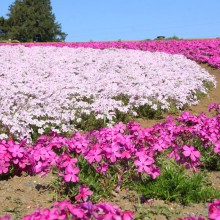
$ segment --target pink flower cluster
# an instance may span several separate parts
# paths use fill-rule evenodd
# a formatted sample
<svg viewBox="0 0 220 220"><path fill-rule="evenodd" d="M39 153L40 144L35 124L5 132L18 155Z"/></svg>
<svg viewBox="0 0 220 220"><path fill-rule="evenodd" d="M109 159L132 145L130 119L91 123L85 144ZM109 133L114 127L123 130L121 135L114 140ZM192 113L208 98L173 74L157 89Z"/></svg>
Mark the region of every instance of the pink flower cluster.
<svg viewBox="0 0 220 220"><path fill-rule="evenodd" d="M78 219L87 220L91 219L104 220L111 220L109 219L116 220L130 220L134 219L133 214L133 213L129 211L125 211L123 212L118 206L110 204L111 203L103 203L93 204L89 201L90 202L81 203L76 205L72 205L69 201L65 201L61 202L55 202L52 209L44 209L42 210L39 208L33 213L26 216L21 219L24 220L53 220L60 219L58 220L74 219ZM0 220L10 220L10 216L7 215L7 216L0 218Z"/></svg>
<svg viewBox="0 0 220 220"><path fill-rule="evenodd" d="M220 104L218 104L214 103L214 104L209 105L208 110L209 108L209 112L210 111L214 110L216 113L220 114Z"/></svg>
<svg viewBox="0 0 220 220"><path fill-rule="evenodd" d="M209 213L208 215L209 219L214 220L220 220L220 200L215 200L213 203L209 204Z"/></svg>
<svg viewBox="0 0 220 220"><path fill-rule="evenodd" d="M89 199L87 198L93 194L93 193L88 187L84 185L80 185L79 189L79 193L76 197L75 195L75 200L77 201L81 200L81 199L85 202Z"/></svg>
<svg viewBox="0 0 220 220"><path fill-rule="evenodd" d="M78 175L80 171L77 165L77 158L81 157L85 158L92 167L98 172L104 175L110 167L117 165L120 177L122 178L123 172L129 169L149 175L154 179L160 174L160 170L155 164L158 155L162 152L167 154L169 158L174 158L178 163L194 169L200 165L200 158L203 156L195 143L200 141L199 145L205 149L211 149L213 154L220 155L220 113L209 119L204 113L197 116L192 115L187 111L177 118L168 117L164 123L157 124L150 128L142 128L137 122L130 122L125 125L120 123L111 128L104 128L86 133L76 133L69 139L59 135L53 132L49 135L40 136L35 144L29 146L25 140L19 143L9 140L0 142L0 174L4 174L8 173L10 167L13 167L18 173L24 170L30 173L35 174L41 173L43 176L55 166L58 171L58 175L62 177L64 182L80 182Z"/></svg>
<svg viewBox="0 0 220 220"><path fill-rule="evenodd" d="M29 161L26 155L27 155L27 152L25 148L24 147L26 144L26 140L24 140L19 143L17 143L12 140L4 141L4 140L0 142L0 175L3 174L8 173L9 169L9 167L15 165L19 169L14 171L15 173L20 170L24 170L26 167Z"/></svg>
<svg viewBox="0 0 220 220"><path fill-rule="evenodd" d="M74 43L31 43L23 44L28 47L37 46L45 46L66 47L77 48L81 47L88 48L104 49L108 48L129 49L149 51L153 52L157 51L164 52L172 54L181 54L185 56L190 59L194 60L200 63L206 63L216 68L220 68L220 39L212 39L210 40L179 40L147 41L139 41L117 42L96 42ZM6 44L0 44L1 46ZM18 45L17 43L13 45ZM14 44L9 44L12 45Z"/></svg>
<svg viewBox="0 0 220 220"><path fill-rule="evenodd" d="M112 220L130 220L134 219L134 214L130 211L121 211L119 207L115 205L108 203L103 203L93 204L90 201L73 205L68 201L62 202L55 202L53 208L49 209L44 209L42 210L39 208L33 213L26 216L21 219L24 220L53 220L58 219L62 220L67 219L81 219L86 220L90 219L107 220L111 219ZM220 200L216 200L209 204L208 219L211 220L220 220ZM205 220L205 217L201 216L198 217L194 216L182 218L178 220ZM10 215L5 216L0 218L0 220L10 220Z"/></svg>

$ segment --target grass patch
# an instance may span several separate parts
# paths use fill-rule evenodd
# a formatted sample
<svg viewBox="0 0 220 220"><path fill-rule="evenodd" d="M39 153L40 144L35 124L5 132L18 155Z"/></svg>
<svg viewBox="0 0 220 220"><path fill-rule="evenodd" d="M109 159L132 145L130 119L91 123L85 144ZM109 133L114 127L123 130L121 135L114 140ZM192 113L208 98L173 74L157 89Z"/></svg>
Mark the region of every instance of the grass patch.
<svg viewBox="0 0 220 220"><path fill-rule="evenodd" d="M212 187L210 185L209 181L204 173L188 173L183 166L179 166L172 162L165 165L162 169L161 175L155 180L151 180L148 182L142 182L136 188L142 196L143 195L147 199L151 199L153 198L160 199L171 202L177 202L185 205L193 203L206 202L210 201L219 197L220 196L220 192Z"/></svg>

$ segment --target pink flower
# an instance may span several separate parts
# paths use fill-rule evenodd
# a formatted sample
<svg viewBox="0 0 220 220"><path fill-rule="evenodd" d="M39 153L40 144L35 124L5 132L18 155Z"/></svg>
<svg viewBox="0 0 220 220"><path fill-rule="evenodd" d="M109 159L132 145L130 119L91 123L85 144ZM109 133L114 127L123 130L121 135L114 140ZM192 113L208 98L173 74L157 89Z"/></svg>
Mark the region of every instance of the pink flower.
<svg viewBox="0 0 220 220"><path fill-rule="evenodd" d="M5 217L0 217L0 220L10 220L10 216L8 215L3 216Z"/></svg>
<svg viewBox="0 0 220 220"><path fill-rule="evenodd" d="M5 142L3 140L0 144L0 159L4 159L4 160L9 162L12 157L10 151L9 153L7 144L3 143Z"/></svg>
<svg viewBox="0 0 220 220"><path fill-rule="evenodd" d="M80 185L79 192L79 193L75 198L77 201L81 199L85 202L87 201L89 195L90 197L93 193L88 187L84 185Z"/></svg>
<svg viewBox="0 0 220 220"><path fill-rule="evenodd" d="M210 220L220 220L220 200L215 200L213 203L209 204L209 211L208 216Z"/></svg>
<svg viewBox="0 0 220 220"><path fill-rule="evenodd" d="M160 169L155 167L155 165L152 165L151 169L151 173L152 179L156 179L156 177L160 175Z"/></svg>
<svg viewBox="0 0 220 220"><path fill-rule="evenodd" d="M100 166L96 167L96 171L99 172L101 172L104 176L105 174L108 169L109 165L106 163L102 163Z"/></svg>
<svg viewBox="0 0 220 220"><path fill-rule="evenodd" d="M10 142L11 143L8 149L9 152L11 152L13 157L15 157L22 158L24 154L24 152L25 152L23 148L16 144L14 143L12 146L13 141L12 143Z"/></svg>
<svg viewBox="0 0 220 220"><path fill-rule="evenodd" d="M113 213L109 213L105 214L103 217L102 215L102 220L121 220L121 216L118 215Z"/></svg>
<svg viewBox="0 0 220 220"><path fill-rule="evenodd" d="M200 152L197 150L192 146L190 146L184 145L183 148L183 155L186 157L190 157L193 162L198 161L200 157Z"/></svg>
<svg viewBox="0 0 220 220"><path fill-rule="evenodd" d="M128 159L131 158L131 155L129 151L123 151L121 156L122 160L124 158Z"/></svg>
<svg viewBox="0 0 220 220"><path fill-rule="evenodd" d="M125 211L122 216L122 220L133 220L134 218L133 212L129 211Z"/></svg>
<svg viewBox="0 0 220 220"><path fill-rule="evenodd" d="M65 169L65 171L64 178L65 182L77 182L79 181L79 177L77 175L80 171L81 170L77 167L72 166L72 164L68 165Z"/></svg>
<svg viewBox="0 0 220 220"><path fill-rule="evenodd" d="M54 205L55 209L60 211L58 212L61 213L62 213L63 218L61 218L61 214L59 214L59 218L56 219L61 219L65 220L70 218L68 218L70 212L72 215L72 217L76 217L80 219L82 219L85 215L84 211L81 209L75 206L74 206L67 200L68 201L59 202L55 202ZM74 219L76 218L71 218Z"/></svg>
<svg viewBox="0 0 220 220"><path fill-rule="evenodd" d="M151 172L150 167L148 167L154 163L154 159L148 156L144 155L140 155L139 158L139 160L135 160L134 163L137 167L138 165L138 172L142 172L145 171L148 175Z"/></svg>
<svg viewBox="0 0 220 220"><path fill-rule="evenodd" d="M8 169L10 165L11 164L1 159L0 160L0 174L3 174L8 172Z"/></svg>
<svg viewBox="0 0 220 220"><path fill-rule="evenodd" d="M116 163L117 157L120 158L121 156L120 150L119 149L119 145L116 143L112 143L111 146L109 146L106 150L107 154L106 152L106 157L110 159L110 161L114 163L115 161Z"/></svg>
<svg viewBox="0 0 220 220"><path fill-rule="evenodd" d="M91 149L87 155L86 154L85 159L87 159L90 164L94 162L100 162L102 159L101 152L103 151L100 149Z"/></svg>
<svg viewBox="0 0 220 220"><path fill-rule="evenodd" d="M220 154L220 141L219 141L215 144L214 148L214 152L217 154Z"/></svg>

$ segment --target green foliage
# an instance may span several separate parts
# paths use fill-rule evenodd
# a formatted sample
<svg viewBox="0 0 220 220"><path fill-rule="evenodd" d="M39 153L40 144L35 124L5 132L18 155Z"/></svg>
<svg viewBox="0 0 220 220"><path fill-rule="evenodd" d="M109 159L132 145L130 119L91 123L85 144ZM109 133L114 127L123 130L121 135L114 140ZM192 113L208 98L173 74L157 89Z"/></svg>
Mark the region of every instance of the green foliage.
<svg viewBox="0 0 220 220"><path fill-rule="evenodd" d="M213 171L220 171L220 156L214 152L214 150L213 146L206 147L206 148L201 144L201 140L198 138L195 140L196 144L194 146L199 150L201 155L200 159L201 163L201 168L206 170Z"/></svg>
<svg viewBox="0 0 220 220"><path fill-rule="evenodd" d="M165 200L171 202L179 202L185 205L192 203L206 202L217 198L220 194L217 190L209 186L207 179L204 174L200 173L195 173L187 174L185 167L181 167L173 163L165 165L160 176L156 180L152 180L149 182L142 182L138 187L139 192L144 195L146 199L155 198Z"/></svg>
<svg viewBox="0 0 220 220"><path fill-rule="evenodd" d="M121 102L125 105L128 105L130 97L128 95L124 94L118 94L120 95L114 96L111 98L117 101L123 101Z"/></svg>
<svg viewBox="0 0 220 220"><path fill-rule="evenodd" d="M104 119L96 119L95 115L93 114L89 114L84 113L80 114L80 116L81 120L79 121L76 120L72 121L72 122L77 130L88 131L95 130L93 129L98 129L102 128L106 126L106 121L105 117Z"/></svg>
<svg viewBox="0 0 220 220"><path fill-rule="evenodd" d="M204 79L203 84L203 86L206 88L208 93L214 88L214 84L211 82L205 81ZM205 97L206 97L207 94L204 93L199 90L196 90L194 93L194 95L198 98L196 99L200 100Z"/></svg>
<svg viewBox="0 0 220 220"><path fill-rule="evenodd" d="M33 141L34 143L40 135L38 132L38 130L41 128L35 125L30 125L30 129L31 128L33 132L31 134L31 138ZM47 135L51 132L51 129L52 125L49 126L48 124L48 126L45 130L44 128L44 134Z"/></svg>
<svg viewBox="0 0 220 220"><path fill-rule="evenodd" d="M128 114L127 113L116 110L115 118L114 121L116 124L120 122L126 123L130 121L130 118Z"/></svg>
<svg viewBox="0 0 220 220"><path fill-rule="evenodd" d="M8 40L8 30L9 32L8 20L3 17L0 17L0 40Z"/></svg>
<svg viewBox="0 0 220 220"><path fill-rule="evenodd" d="M180 38L175 35L174 35L171 37L166 38L166 40L179 40Z"/></svg>
<svg viewBox="0 0 220 220"><path fill-rule="evenodd" d="M138 115L136 116L140 117L144 117L150 119L161 119L163 118L162 114L162 110L160 106L161 105L157 105L157 109L156 110L152 108L149 105L145 104L146 105L142 105L136 108L135 107L135 111L136 111Z"/></svg>
<svg viewBox="0 0 220 220"><path fill-rule="evenodd" d="M178 114L180 111L181 110L177 109L176 105L175 105L171 103L169 107L170 108L164 111L164 112L168 113L166 114L178 115ZM185 107L186 106L183 106L183 110Z"/></svg>
<svg viewBox="0 0 220 220"><path fill-rule="evenodd" d="M50 0L40 0L36 1L30 0L17 0L9 7L8 20L7 19L8 27L8 37L12 39L18 40L23 42L28 41L40 41L45 42L52 41L50 42L56 41L60 41L65 40L66 34L61 31L61 25L55 21L55 16L52 12L52 8L51 5Z"/></svg>
<svg viewBox="0 0 220 220"><path fill-rule="evenodd" d="M216 171L220 171L220 157L216 154L212 151L214 150L209 150L211 151L207 154L203 154L203 158L202 156L201 161L202 166L201 167L207 170Z"/></svg>
<svg viewBox="0 0 220 220"><path fill-rule="evenodd" d="M165 36L159 36L153 40L180 40L180 38L175 35L171 36L173 37L169 37L165 38Z"/></svg>

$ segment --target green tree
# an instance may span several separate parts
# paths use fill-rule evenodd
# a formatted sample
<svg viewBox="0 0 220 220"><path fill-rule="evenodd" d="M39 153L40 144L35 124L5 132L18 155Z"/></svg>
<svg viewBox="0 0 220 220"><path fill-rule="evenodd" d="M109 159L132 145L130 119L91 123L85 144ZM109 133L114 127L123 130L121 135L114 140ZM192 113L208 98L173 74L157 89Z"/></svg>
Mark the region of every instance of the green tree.
<svg viewBox="0 0 220 220"><path fill-rule="evenodd" d="M23 42L28 41L41 41L43 42L64 41L67 35L61 30L61 25L55 21L55 16L52 12L52 8L50 0L14 0L16 1L9 6L8 21L9 31L8 36L13 40L18 40Z"/></svg>
<svg viewBox="0 0 220 220"><path fill-rule="evenodd" d="M3 17L0 17L0 40L7 40L8 38L8 33L9 29L8 24L8 20Z"/></svg>

